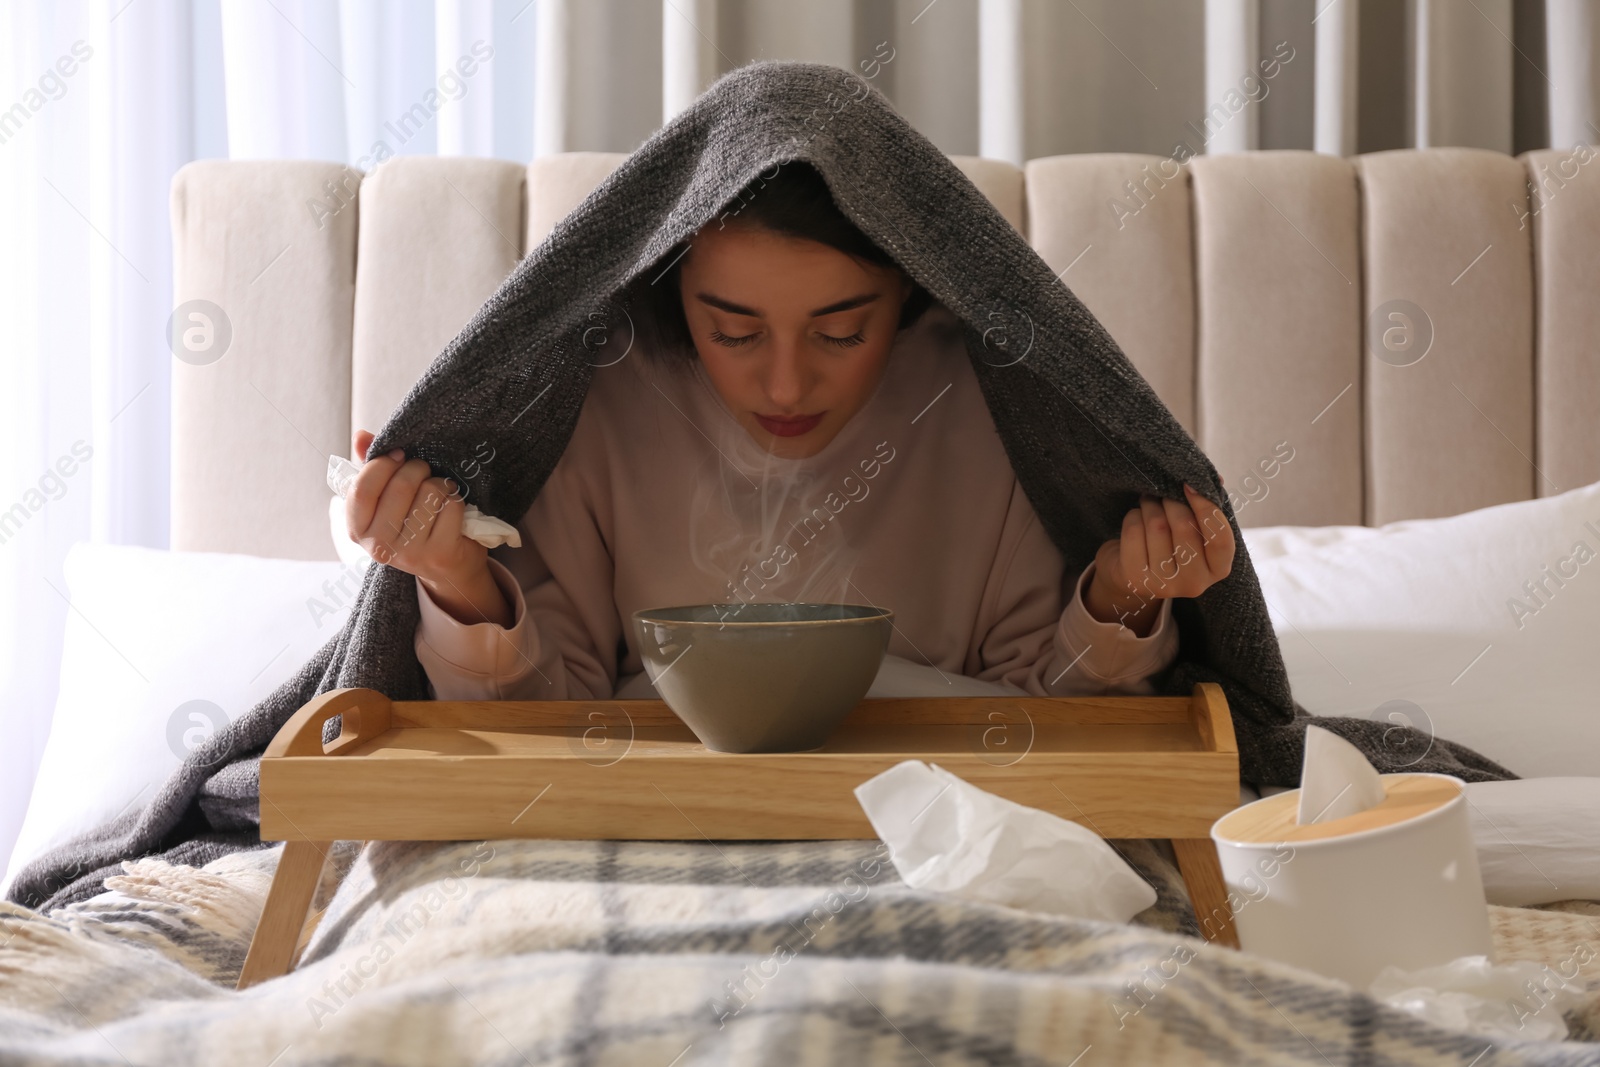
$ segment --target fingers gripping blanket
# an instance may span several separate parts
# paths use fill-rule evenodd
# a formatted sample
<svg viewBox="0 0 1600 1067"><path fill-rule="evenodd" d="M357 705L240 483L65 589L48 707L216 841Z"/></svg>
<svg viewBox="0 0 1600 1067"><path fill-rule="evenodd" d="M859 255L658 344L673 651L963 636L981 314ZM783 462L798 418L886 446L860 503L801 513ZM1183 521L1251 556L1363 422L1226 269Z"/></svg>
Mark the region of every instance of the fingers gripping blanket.
<svg viewBox="0 0 1600 1067"><path fill-rule="evenodd" d="M1163 693L1184 694L1202 680L1221 684L1234 715L1244 779L1258 783L1296 784L1307 716L1295 703L1257 579L1215 469L1090 312L946 156L902 119L869 82L832 66L766 61L733 70L635 151L517 267L421 377L372 445L373 455L398 447L456 478L483 512L515 523L525 513L570 440L594 368L594 337L628 321L620 292L632 279L658 275L699 227L735 213L787 161L804 160L821 172L842 212L964 323L966 345L995 426L1022 487L1071 572L1085 568L1141 492L1182 500L1184 481L1223 506L1239 546L1231 574L1195 599L1175 601L1180 656L1157 681ZM315 694L337 687L368 686L397 699L427 699L426 681L412 647L419 609L411 575L375 564L345 628L290 681L191 755L152 803L36 861L14 882L11 899L30 905L65 903L95 893L120 860L155 853L194 864L258 844L257 757L282 723ZM1472 781L1514 776L1464 747L1377 721L1320 718L1320 724L1358 744L1379 769L1448 772ZM464 478L465 461L486 438L498 457Z"/></svg>

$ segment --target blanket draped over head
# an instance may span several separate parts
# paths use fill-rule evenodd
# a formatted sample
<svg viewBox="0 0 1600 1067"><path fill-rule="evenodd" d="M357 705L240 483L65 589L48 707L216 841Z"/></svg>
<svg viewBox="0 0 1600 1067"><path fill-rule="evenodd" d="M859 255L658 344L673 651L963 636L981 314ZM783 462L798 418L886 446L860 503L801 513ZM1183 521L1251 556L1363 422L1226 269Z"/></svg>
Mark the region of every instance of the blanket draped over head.
<svg viewBox="0 0 1600 1067"><path fill-rule="evenodd" d="M869 80L829 65L759 61L730 72L629 156L518 265L418 381L370 446L374 456L398 447L459 479L482 511L515 523L525 514L569 442L593 372L596 327L625 321L618 292L638 275L665 269L672 252L701 226L739 211L741 193L786 161L805 160L821 173L843 213L965 324L966 344L992 418L1021 486L1072 574L1086 567L1143 492L1183 501L1183 482L1224 506L1238 546L1231 573L1198 597L1173 602L1181 643L1176 663L1156 678L1161 693L1188 694L1199 681L1220 683L1234 718L1244 781L1297 785L1308 715L1296 705L1258 581L1216 470L1091 313L945 154L903 120ZM122 860L152 853L192 866L237 849L258 847L258 756L283 723L313 696L337 687L370 687L398 700L429 698L412 642L420 614L412 575L374 563L346 624L292 679L189 755L153 801L32 862L9 890L12 900L35 907L68 903L97 893ZM1320 717L1316 722L1358 745L1380 771L1431 771L1475 781L1515 776L1469 749L1386 721ZM486 439L495 458L464 479L462 469Z"/></svg>

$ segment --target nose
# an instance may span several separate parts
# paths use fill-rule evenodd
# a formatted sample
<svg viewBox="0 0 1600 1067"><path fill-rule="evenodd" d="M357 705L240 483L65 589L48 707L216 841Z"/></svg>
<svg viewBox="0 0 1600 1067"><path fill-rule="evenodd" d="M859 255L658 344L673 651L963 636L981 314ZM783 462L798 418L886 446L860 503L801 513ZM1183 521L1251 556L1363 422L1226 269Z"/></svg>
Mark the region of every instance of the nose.
<svg viewBox="0 0 1600 1067"><path fill-rule="evenodd" d="M781 411L791 411L799 408L810 388L810 372L800 345L791 339L779 340L773 345L772 356L767 368L766 393L773 406Z"/></svg>

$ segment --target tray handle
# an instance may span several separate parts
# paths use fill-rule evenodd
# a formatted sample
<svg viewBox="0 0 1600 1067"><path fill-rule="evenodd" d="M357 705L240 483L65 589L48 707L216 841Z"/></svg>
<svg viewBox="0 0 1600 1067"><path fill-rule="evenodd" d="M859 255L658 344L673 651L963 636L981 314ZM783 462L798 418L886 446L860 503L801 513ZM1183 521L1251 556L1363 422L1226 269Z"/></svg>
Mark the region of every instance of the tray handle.
<svg viewBox="0 0 1600 1067"><path fill-rule="evenodd" d="M365 688L339 688L320 694L308 702L287 721L267 746L263 757L336 755L385 732L391 727L392 707L390 699L380 692ZM323 723L337 715L342 717L339 735L325 746L322 740Z"/></svg>
<svg viewBox="0 0 1600 1067"><path fill-rule="evenodd" d="M1225 694L1219 684L1204 682L1195 684L1191 694L1190 713L1191 719L1208 751L1238 754L1237 743L1230 711Z"/></svg>

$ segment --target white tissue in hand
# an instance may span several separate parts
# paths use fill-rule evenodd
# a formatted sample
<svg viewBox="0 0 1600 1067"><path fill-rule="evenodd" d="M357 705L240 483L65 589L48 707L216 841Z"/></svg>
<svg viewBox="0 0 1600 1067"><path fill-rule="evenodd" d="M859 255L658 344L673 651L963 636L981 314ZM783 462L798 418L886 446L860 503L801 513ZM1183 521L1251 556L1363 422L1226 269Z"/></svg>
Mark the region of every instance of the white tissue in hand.
<svg viewBox="0 0 1600 1067"><path fill-rule="evenodd" d="M1384 801L1386 793L1381 777L1361 751L1348 741L1323 728L1308 725L1306 732L1302 779L1296 820L1298 824L1318 823L1340 818L1366 810Z"/></svg>
<svg viewBox="0 0 1600 1067"><path fill-rule="evenodd" d="M907 759L861 784L854 792L879 837L891 847L891 859L906 885L1012 907L1105 921L1125 922L1155 903L1158 894L1095 832L1053 814L1016 803L983 790L937 766Z"/></svg>
<svg viewBox="0 0 1600 1067"><path fill-rule="evenodd" d="M463 519L463 534L488 548L492 548L508 543L513 547L521 547L520 534L516 528L501 520L484 514L474 505L468 504L465 508ZM330 455L327 471L327 484L341 500L345 497L360 468L342 456Z"/></svg>

